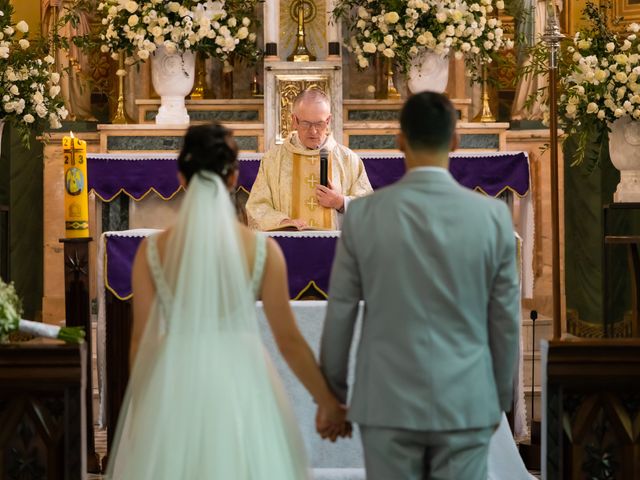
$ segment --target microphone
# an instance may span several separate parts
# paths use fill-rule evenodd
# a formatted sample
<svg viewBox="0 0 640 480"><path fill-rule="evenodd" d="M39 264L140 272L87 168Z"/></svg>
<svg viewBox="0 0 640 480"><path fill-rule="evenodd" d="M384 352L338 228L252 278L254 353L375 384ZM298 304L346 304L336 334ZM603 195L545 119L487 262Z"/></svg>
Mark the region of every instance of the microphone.
<svg viewBox="0 0 640 480"><path fill-rule="evenodd" d="M325 148L320 149L320 184L326 187L328 186L328 159L329 151Z"/></svg>

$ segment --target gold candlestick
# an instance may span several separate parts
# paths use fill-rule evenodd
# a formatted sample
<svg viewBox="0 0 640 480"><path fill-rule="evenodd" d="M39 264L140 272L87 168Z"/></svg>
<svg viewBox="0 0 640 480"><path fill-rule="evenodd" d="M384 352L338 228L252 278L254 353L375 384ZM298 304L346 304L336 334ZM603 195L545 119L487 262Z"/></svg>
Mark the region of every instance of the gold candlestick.
<svg viewBox="0 0 640 480"><path fill-rule="evenodd" d="M401 97L395 86L393 82L393 63L391 58L387 58L387 98L396 100L401 98Z"/></svg>
<svg viewBox="0 0 640 480"><path fill-rule="evenodd" d="M117 101L117 105L115 113L111 121L112 124L128 124L132 122L126 113L124 93L124 75L118 75L120 73L124 71L124 52L120 52L118 56L118 72L117 72L118 80Z"/></svg>
<svg viewBox="0 0 640 480"><path fill-rule="evenodd" d="M492 112L490 106L490 99L487 82L487 69L486 65L483 65L482 82L482 108L480 112L474 119L475 122L490 123L495 122L496 118Z"/></svg>
<svg viewBox="0 0 640 480"><path fill-rule="evenodd" d="M195 100L200 100L205 98L206 90L206 70L204 54L198 51L196 58L196 79L194 87L190 95L190 99Z"/></svg>
<svg viewBox="0 0 640 480"><path fill-rule="evenodd" d="M316 61L316 57L310 53L306 45L306 35L304 25L305 24L304 19L305 14L304 11L304 5L306 0L299 0L297 6L298 31L297 33L296 44L292 53L287 57L287 61L302 62Z"/></svg>

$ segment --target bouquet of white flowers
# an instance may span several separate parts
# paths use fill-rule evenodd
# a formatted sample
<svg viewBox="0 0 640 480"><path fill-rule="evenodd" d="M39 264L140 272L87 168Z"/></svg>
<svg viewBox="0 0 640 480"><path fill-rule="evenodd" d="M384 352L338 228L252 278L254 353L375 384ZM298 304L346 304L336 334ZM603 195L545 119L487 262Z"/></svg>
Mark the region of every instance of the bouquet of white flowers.
<svg viewBox="0 0 640 480"><path fill-rule="evenodd" d="M7 284L0 278L0 343L4 343L8 341L10 334L17 331L28 334L49 338L54 338L66 341L72 343L78 343L84 340L85 333L83 327L60 327L21 319L22 311L22 304L15 290L13 283Z"/></svg>
<svg viewBox="0 0 640 480"><path fill-rule="evenodd" d="M195 50L203 51L224 61L233 52L237 54L255 57L258 50L255 46L256 35L248 29L255 24L254 15L256 0L243 0L226 5L224 0L183 0L182 2L161 0L105 0L98 5L98 14L102 17L99 38L102 52L109 52L115 57L122 51L126 52L132 63L138 60L146 60L160 45L164 45L168 52ZM235 16L236 11L246 14L242 16Z"/></svg>
<svg viewBox="0 0 640 480"><path fill-rule="evenodd" d="M42 129L47 123L50 128L61 128L61 120L67 116L59 86L60 73L50 71L55 59L46 53L46 46L37 42L31 42L28 37L29 26L24 20L14 24L11 18L13 9L8 0L0 1L0 96L2 100L2 109L0 113L0 119L12 123L20 133L24 143L28 143L30 132Z"/></svg>
<svg viewBox="0 0 640 480"><path fill-rule="evenodd" d="M467 59L471 75L477 77L481 65L492 61L501 49L512 47L513 43L505 38L501 23L497 16L498 10L505 8L502 0L338 0L333 15L338 20L343 18L347 20L351 33L347 48L354 54L358 67L362 69L369 67L371 57L379 52L392 59L405 73L415 57L425 51L430 50L443 57L453 54Z"/></svg>

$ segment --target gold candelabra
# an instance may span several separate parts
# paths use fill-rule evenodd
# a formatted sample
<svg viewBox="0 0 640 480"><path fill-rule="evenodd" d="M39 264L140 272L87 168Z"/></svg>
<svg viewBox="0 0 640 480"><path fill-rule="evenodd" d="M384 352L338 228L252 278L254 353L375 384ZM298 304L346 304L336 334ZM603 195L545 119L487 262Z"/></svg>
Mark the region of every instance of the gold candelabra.
<svg viewBox="0 0 640 480"><path fill-rule="evenodd" d="M298 28L295 47L292 53L287 57L287 61L302 62L316 61L316 57L310 53L306 45L305 21L304 20L305 15L304 8L305 0L299 0L297 6Z"/></svg>
<svg viewBox="0 0 640 480"><path fill-rule="evenodd" d="M397 90L394 84L393 79L393 63L391 58L387 58L387 98L396 100L401 98L401 96Z"/></svg>
<svg viewBox="0 0 640 480"><path fill-rule="evenodd" d="M491 112L489 89L487 83L487 67L483 63L482 70L482 92L481 96L482 102L482 108L480 112L473 120L477 122L487 123L491 123L496 121L496 116Z"/></svg>
<svg viewBox="0 0 640 480"><path fill-rule="evenodd" d="M127 116L125 106L124 81L125 64L124 57L124 52L120 52L118 56L118 69L116 73L118 78L117 97L117 104L115 113L111 120L111 124L127 124L132 123L131 119Z"/></svg>

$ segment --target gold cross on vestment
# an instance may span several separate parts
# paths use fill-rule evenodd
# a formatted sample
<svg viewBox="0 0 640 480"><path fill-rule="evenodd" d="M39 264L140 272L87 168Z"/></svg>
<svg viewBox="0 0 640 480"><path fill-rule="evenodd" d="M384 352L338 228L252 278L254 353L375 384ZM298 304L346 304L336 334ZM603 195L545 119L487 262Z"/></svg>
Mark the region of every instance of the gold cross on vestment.
<svg viewBox="0 0 640 480"><path fill-rule="evenodd" d="M310 219L308 222L308 227L311 227L312 228L317 226L315 221L314 219Z"/></svg>
<svg viewBox="0 0 640 480"><path fill-rule="evenodd" d="M312 212L316 209L319 205L315 198L314 197L310 197L305 203L309 208Z"/></svg>
<svg viewBox="0 0 640 480"><path fill-rule="evenodd" d="M319 157L313 156L306 156L306 158L310 163L313 166L315 166L315 162L319 159Z"/></svg>
<svg viewBox="0 0 640 480"><path fill-rule="evenodd" d="M315 187L319 182L318 178L312 172L305 180L305 181L309 186L310 188L314 189Z"/></svg>

